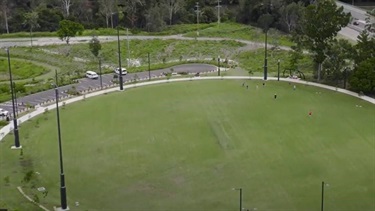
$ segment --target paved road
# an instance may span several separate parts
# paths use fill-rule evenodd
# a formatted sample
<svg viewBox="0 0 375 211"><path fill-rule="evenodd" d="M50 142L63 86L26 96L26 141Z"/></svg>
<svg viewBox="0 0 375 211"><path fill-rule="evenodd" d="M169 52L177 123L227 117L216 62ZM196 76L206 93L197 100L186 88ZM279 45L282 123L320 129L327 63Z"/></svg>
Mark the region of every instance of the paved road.
<svg viewBox="0 0 375 211"><path fill-rule="evenodd" d="M41 92L18 98L17 100L18 108L17 110L19 111L23 110L26 106L26 104L33 105L33 106L49 101L53 102L55 98L55 91L51 85L51 89L46 91ZM84 91L90 89L96 89L100 88L100 79L93 80L93 79L84 78L80 79L78 83L59 87L59 97L68 97L67 91L72 89L73 86L75 86L77 91ZM217 67L212 65L204 64L187 64L183 65L179 65L173 67L175 73L187 72L191 74L199 73L204 72L216 71ZM134 73L130 73L124 76L123 75L124 83L134 81L136 74L138 79L149 79L149 71L144 71L142 72ZM102 79L103 87L113 85L112 81L114 74L106 74L102 75ZM150 72L152 78L158 77L162 77L164 72L166 73L170 72L170 68L166 68L164 69L154 70ZM0 104L0 108L2 108L13 113L11 100L4 103Z"/></svg>

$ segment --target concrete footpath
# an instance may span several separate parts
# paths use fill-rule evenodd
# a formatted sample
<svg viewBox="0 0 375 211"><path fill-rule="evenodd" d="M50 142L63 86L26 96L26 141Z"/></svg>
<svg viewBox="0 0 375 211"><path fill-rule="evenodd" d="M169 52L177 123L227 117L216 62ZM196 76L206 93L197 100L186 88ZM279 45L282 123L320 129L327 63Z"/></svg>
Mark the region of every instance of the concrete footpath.
<svg viewBox="0 0 375 211"><path fill-rule="evenodd" d="M137 83L126 85L124 85L124 90L132 88L145 86L149 85L176 82L190 81L207 80L263 80L263 77L239 76L211 76L209 77L195 77L185 78L169 79ZM285 81L319 87L330 90L335 91L356 97L371 103L375 105L375 99L367 96L361 96L357 93L353 92L343 89L321 84L300 80L284 78L280 78L281 81ZM117 91L119 91L119 87L115 87L109 89L97 91L98 92L89 93L69 99L63 100L59 102L59 106L63 106L79 101L89 98ZM36 110L23 116L18 118L18 123L19 125L45 112L56 108L56 104L52 104L50 105L37 107ZM2 141L6 135L13 131L13 124L12 120L9 124L0 129L0 141ZM277 77L269 77L268 80L277 80Z"/></svg>

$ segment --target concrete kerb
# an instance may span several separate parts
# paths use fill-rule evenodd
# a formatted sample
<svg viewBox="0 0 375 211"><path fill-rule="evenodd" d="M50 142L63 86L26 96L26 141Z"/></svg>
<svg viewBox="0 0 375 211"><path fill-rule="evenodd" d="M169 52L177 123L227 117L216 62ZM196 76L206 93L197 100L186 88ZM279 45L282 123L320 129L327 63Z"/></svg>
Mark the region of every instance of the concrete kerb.
<svg viewBox="0 0 375 211"><path fill-rule="evenodd" d="M208 76L206 77L193 77L183 78L169 79L150 81L132 84L124 85L124 90L131 88L140 87L149 85L166 83L175 82L190 81L201 80L221 80L225 79L234 80L263 80L263 77L241 76ZM357 93L343 89L326 85L300 80L284 78L280 78L281 81L283 81L301 84L318 87L342 93L350 95L361 99L370 103L375 104L375 99L367 96L361 96ZM70 104L79 101L96 96L105 94L116 91L119 91L118 87L114 87L108 89L102 90L95 92L84 94L85 95L75 97L59 102L59 106ZM21 124L45 112L45 109L51 110L56 108L56 104L52 104L47 106L39 106L35 108L36 110L28 114L18 118ZM2 141L4 137L12 131L13 127L12 128L13 123L11 121L9 124L0 129L0 141ZM277 80L277 77L269 77L268 80Z"/></svg>

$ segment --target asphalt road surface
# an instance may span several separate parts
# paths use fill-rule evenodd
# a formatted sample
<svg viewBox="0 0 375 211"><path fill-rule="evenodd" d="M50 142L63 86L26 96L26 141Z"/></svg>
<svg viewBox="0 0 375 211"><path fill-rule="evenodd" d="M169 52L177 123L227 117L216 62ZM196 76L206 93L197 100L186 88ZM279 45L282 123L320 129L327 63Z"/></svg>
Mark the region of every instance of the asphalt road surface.
<svg viewBox="0 0 375 211"><path fill-rule="evenodd" d="M51 84L51 89L46 91L41 92L18 98L17 101L17 106L16 110L20 111L24 109L28 104L33 106L49 101L53 102L55 98L55 90ZM67 97L68 95L67 91L72 89L73 85L78 92L83 91L91 89L96 89L101 88L100 79L93 79L83 78L78 80L78 83L59 87L59 97ZM185 64L172 67L175 73L188 72L186 73L193 74L205 72L216 71L217 67L212 65L204 64ZM149 71L142 71L144 72L130 73L123 76L124 83L128 83L134 81L135 77L138 80L145 79L149 78ZM112 81L115 73L102 75L102 81L103 87L113 85ZM151 78L154 78L164 76L163 73L169 73L171 68L162 69L150 71ZM2 108L10 112L13 112L12 107L12 103L13 102L10 101L0 104L0 108ZM137 77L134 76L137 75Z"/></svg>

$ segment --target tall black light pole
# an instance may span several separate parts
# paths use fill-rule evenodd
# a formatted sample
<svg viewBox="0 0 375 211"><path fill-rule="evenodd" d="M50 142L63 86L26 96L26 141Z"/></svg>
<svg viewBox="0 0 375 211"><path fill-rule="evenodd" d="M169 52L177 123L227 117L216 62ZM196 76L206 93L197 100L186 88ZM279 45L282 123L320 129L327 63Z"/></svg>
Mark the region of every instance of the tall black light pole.
<svg viewBox="0 0 375 211"><path fill-rule="evenodd" d="M66 187L65 184L65 177L63 167L63 157L62 153L61 134L60 122L59 109L59 104L58 106L59 101L58 84L57 75L57 71L55 71L55 92L56 104L56 108L58 132L59 153L60 165L60 190L61 204L61 208L66 211L67 207Z"/></svg>
<svg viewBox="0 0 375 211"><path fill-rule="evenodd" d="M268 69L267 64L267 39L268 29L266 29L265 32L265 51L264 66L264 80L267 80L267 74L268 70L267 67Z"/></svg>
<svg viewBox="0 0 375 211"><path fill-rule="evenodd" d="M15 102L15 96L13 83L12 76L11 68L10 57L9 48L6 48L8 60L8 65L10 81L10 86L12 98L12 102L13 118L14 129L15 145L11 147L13 148L11 149L19 149L23 147L20 145L19 136L18 126L16 113Z"/></svg>
<svg viewBox="0 0 375 211"><path fill-rule="evenodd" d="M278 59L278 82L280 79L280 59Z"/></svg>
<svg viewBox="0 0 375 211"><path fill-rule="evenodd" d="M101 57L99 57L99 69L100 79L100 83L101 89L103 89L102 78L101 64Z"/></svg>
<svg viewBox="0 0 375 211"><path fill-rule="evenodd" d="M238 210L242 211L242 188L233 188L233 190L239 190L240 194L239 203L240 208L239 206L240 209Z"/></svg>
<svg viewBox="0 0 375 211"><path fill-rule="evenodd" d="M119 13L117 13L115 17L116 22L117 34L118 50L118 55L119 71L119 77L120 89L122 92L123 88L123 79L122 75L121 58L121 52L120 45L119 28Z"/></svg>
<svg viewBox="0 0 375 211"><path fill-rule="evenodd" d="M218 75L219 77L221 73L220 72L220 56L218 56Z"/></svg>
<svg viewBox="0 0 375 211"><path fill-rule="evenodd" d="M14 94L15 102L16 115L18 118L18 108L17 95L16 88L16 84L14 81L13 83Z"/></svg>
<svg viewBox="0 0 375 211"><path fill-rule="evenodd" d="M151 80L151 76L150 67L150 53L148 53L148 68L149 76L149 80Z"/></svg>
<svg viewBox="0 0 375 211"><path fill-rule="evenodd" d="M321 211L325 210L324 209L324 189L325 185L324 181L322 181L322 185L321 190L322 191L321 194Z"/></svg>

